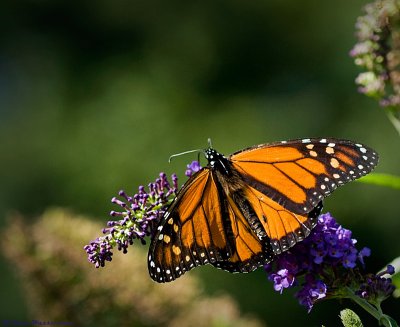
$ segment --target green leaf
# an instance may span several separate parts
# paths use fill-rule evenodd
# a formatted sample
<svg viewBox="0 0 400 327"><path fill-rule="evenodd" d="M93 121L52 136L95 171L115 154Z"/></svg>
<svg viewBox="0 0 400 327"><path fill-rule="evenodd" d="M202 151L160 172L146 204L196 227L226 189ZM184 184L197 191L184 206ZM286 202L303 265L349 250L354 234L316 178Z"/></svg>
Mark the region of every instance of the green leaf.
<svg viewBox="0 0 400 327"><path fill-rule="evenodd" d="M365 183L389 187L400 190L400 177L395 175L379 173L375 173L364 176L357 181Z"/></svg>
<svg viewBox="0 0 400 327"><path fill-rule="evenodd" d="M349 309L345 309L340 312L340 317L344 327L363 327L363 325L358 315L353 311Z"/></svg>
<svg viewBox="0 0 400 327"><path fill-rule="evenodd" d="M392 278L392 283L394 284L395 288L394 293L393 291L393 296L396 298L400 298L400 273L396 273Z"/></svg>
<svg viewBox="0 0 400 327"><path fill-rule="evenodd" d="M383 315L381 321L379 322L385 326L390 327L398 327L398 325L396 321L392 318L386 315Z"/></svg>

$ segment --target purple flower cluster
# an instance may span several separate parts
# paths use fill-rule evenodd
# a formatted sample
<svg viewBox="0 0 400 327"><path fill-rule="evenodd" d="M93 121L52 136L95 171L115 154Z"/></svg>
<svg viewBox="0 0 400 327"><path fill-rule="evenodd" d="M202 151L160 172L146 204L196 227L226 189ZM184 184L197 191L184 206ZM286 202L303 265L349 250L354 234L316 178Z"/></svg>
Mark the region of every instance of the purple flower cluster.
<svg viewBox="0 0 400 327"><path fill-rule="evenodd" d="M377 304L381 302L387 298L392 294L396 287L392 283L391 278L387 278L383 275L392 275L396 272L392 265L388 265L385 270L377 274L378 275L369 274L365 277L365 281L361 284L359 289L356 294L372 303Z"/></svg>
<svg viewBox="0 0 400 327"><path fill-rule="evenodd" d="M357 241L352 238L352 232L338 224L334 218L329 213L321 215L318 219L318 224L312 236L306 239L305 243L311 246L311 255L315 264L328 263L335 266L341 265L345 268L355 268L358 259L363 265L363 258L370 255L370 249L364 247L360 252L356 249L355 245Z"/></svg>
<svg viewBox="0 0 400 327"><path fill-rule="evenodd" d="M110 201L122 208L122 211L110 211L111 217L120 217L121 219L117 221L109 221L107 225L109 227L103 229L104 236L100 237L86 245L84 248L88 255L88 260L97 267L104 267L106 261L112 261L112 250L115 246L126 254L128 246L133 244L133 239L139 239L144 245L145 241L144 238L152 234L158 221L160 220L169 205L175 197L178 187L178 183L176 175L172 175L172 186L169 182L165 173L161 173L154 183L148 184L148 191L142 186L139 187L138 193L133 196L129 196L123 191L118 192L121 199L115 197Z"/></svg>
<svg viewBox="0 0 400 327"><path fill-rule="evenodd" d="M295 286L300 284L300 280L304 280L299 291L296 296L301 304L307 307L309 312L312 308L314 303L318 300L326 297L328 291L334 291L332 287L334 280L337 284L338 277L337 275L340 270L350 270L356 267L358 262L363 267L365 257L370 255L370 251L367 247L359 251L355 248L356 240L352 238L352 234L350 230L346 229L339 225L331 215L328 213L320 215L317 225L308 238L297 244L288 251L278 256L274 262L265 266L266 271L269 273L269 279L274 282L274 289L282 293L283 289Z"/></svg>
<svg viewBox="0 0 400 327"><path fill-rule="evenodd" d="M355 60L355 64L365 69L357 78L356 82L359 86L359 92L363 93L380 101L381 106L395 108L399 109L400 102L399 73L397 64L400 58L399 53L400 44L399 29L400 14L397 0L389 0L385 1L378 0L366 5L364 9L365 15L358 18L356 25L356 31L358 42L349 53Z"/></svg>

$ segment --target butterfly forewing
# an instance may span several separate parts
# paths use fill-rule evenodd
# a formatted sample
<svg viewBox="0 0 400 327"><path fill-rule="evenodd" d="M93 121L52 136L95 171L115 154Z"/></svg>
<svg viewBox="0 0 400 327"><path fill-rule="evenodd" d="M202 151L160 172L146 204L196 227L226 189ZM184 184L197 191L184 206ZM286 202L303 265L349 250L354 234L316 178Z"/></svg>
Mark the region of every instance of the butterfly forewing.
<svg viewBox="0 0 400 327"><path fill-rule="evenodd" d="M150 275L157 282L167 282L173 280L194 267L200 265L226 259L233 253L230 226L226 225L227 216L223 207L224 199L220 196L220 191L210 170L205 168L192 177L179 192L176 199L160 223L156 234L152 240L149 251L148 264Z"/></svg>
<svg viewBox="0 0 400 327"><path fill-rule="evenodd" d="M234 168L239 172L246 184L252 187L292 212L298 214L304 214L310 212L323 198L327 196L338 186L367 174L375 167L378 161L378 156L373 150L363 145L344 140L330 139L303 139L256 146L235 153L230 158Z"/></svg>

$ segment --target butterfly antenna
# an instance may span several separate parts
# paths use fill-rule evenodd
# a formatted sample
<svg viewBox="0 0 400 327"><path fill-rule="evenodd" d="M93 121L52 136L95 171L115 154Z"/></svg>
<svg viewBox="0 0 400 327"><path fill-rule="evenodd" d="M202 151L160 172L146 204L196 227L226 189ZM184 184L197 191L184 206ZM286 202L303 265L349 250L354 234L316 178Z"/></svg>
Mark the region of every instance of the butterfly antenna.
<svg viewBox="0 0 400 327"><path fill-rule="evenodd" d="M170 156L168 162L169 160L169 164L171 162L172 158L183 155L191 153L198 152L198 158L200 158L200 153L204 152L204 150L202 149L194 149L196 150L191 150L182 152L180 153L174 154Z"/></svg>
<svg viewBox="0 0 400 327"><path fill-rule="evenodd" d="M212 148L212 145L211 138L208 138L208 142L209 148Z"/></svg>

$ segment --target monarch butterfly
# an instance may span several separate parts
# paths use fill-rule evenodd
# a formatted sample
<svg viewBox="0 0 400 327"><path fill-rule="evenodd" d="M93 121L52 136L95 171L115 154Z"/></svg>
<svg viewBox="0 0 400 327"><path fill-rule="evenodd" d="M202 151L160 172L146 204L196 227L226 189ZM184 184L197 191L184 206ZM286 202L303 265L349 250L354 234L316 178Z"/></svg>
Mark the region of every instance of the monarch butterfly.
<svg viewBox="0 0 400 327"><path fill-rule="evenodd" d="M226 157L210 147L203 152L209 164L194 174L183 186L161 220L149 247L148 264L149 272L152 279L158 282L169 282L179 277L196 266L208 264L232 272L249 272L273 260L274 256L288 249L309 235L322 209L322 200L335 190L338 186L367 174L375 167L378 161L378 154L366 146L345 140L321 138L309 138L252 146Z"/></svg>

